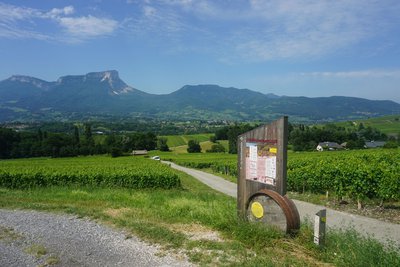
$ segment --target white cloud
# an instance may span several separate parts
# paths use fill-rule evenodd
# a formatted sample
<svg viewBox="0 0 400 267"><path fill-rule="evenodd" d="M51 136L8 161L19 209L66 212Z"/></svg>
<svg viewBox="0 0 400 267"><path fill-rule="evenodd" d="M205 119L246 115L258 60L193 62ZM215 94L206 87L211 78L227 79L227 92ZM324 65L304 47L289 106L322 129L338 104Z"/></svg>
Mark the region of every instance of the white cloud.
<svg viewBox="0 0 400 267"><path fill-rule="evenodd" d="M355 71L335 72L317 72L301 73L302 76L326 77L328 78L332 77L333 78L400 78L400 70L363 70L359 71Z"/></svg>
<svg viewBox="0 0 400 267"><path fill-rule="evenodd" d="M98 18L90 15L86 17L76 17L78 18L68 17L58 18L60 25L66 29L68 33L74 36L78 36L86 38L110 34L118 27L118 22L114 20L105 18Z"/></svg>
<svg viewBox="0 0 400 267"><path fill-rule="evenodd" d="M10 39L27 39L48 40L52 38L49 35L30 29L27 27L22 27L21 24L24 23L31 25L33 19L40 18L43 14L38 10L30 8L20 7L2 3L0 3L0 37Z"/></svg>
<svg viewBox="0 0 400 267"><path fill-rule="evenodd" d="M0 38L15 39L25 39L30 38L28 39L45 40L51 40L52 38L48 35L37 32L36 31L19 29L0 22Z"/></svg>
<svg viewBox="0 0 400 267"><path fill-rule="evenodd" d="M145 17L150 18L155 17L157 13L157 11L154 7L148 6L144 6L143 8L143 12Z"/></svg>
<svg viewBox="0 0 400 267"><path fill-rule="evenodd" d="M283 58L316 57L325 55L361 42L380 33L385 26L385 13L390 9L378 1L334 1L288 0L284 1L274 0L270 1L252 0L250 10L262 25L256 34L246 34L241 38L241 42L236 45L237 51L250 60L263 61ZM400 4L394 3L393 9L399 8Z"/></svg>
<svg viewBox="0 0 400 267"><path fill-rule="evenodd" d="M175 32L180 35L181 39L186 41L183 45L189 47L197 46L195 41L204 38L213 50L225 51L225 55L218 55L230 62L257 61L266 61L284 59L303 59L323 57L354 46L386 33L400 25L400 2L395 0L387 0L383 3L379 1L371 0L360 1L356 0L316 0L254 0L220 1L212 0L148 0L141 4L143 13L136 17L134 28L142 33L163 36L167 33Z"/></svg>
<svg viewBox="0 0 400 267"><path fill-rule="evenodd" d="M44 11L37 9L16 6L0 3L0 38L24 39L55 40L66 42L79 42L93 38L110 34L116 30L119 25L118 21L112 19L97 17L90 15L77 17L72 15L76 12L74 6L68 6L61 8L54 8L49 11ZM65 32L49 32L51 30L35 29L38 21L43 21L47 23L56 23L57 26L62 28Z"/></svg>
<svg viewBox="0 0 400 267"><path fill-rule="evenodd" d="M149 36L152 38L160 37L165 38L164 41L170 40L178 38L179 34L186 32L190 25L187 25L182 17L172 9L165 9L161 7L149 5L145 5L141 7L141 13L133 19L127 21L125 27L133 31L135 35L145 36Z"/></svg>
<svg viewBox="0 0 400 267"><path fill-rule="evenodd" d="M47 13L48 16L52 18L56 18L62 15L70 15L74 13L74 11L75 11L73 6L67 6L61 9L57 8L53 8L50 12Z"/></svg>
<svg viewBox="0 0 400 267"><path fill-rule="evenodd" d="M40 15L40 12L34 9L28 8L24 8L6 4L2 3L0 3L0 21L5 22L14 22L20 20L26 20L31 18L32 17L36 17Z"/></svg>

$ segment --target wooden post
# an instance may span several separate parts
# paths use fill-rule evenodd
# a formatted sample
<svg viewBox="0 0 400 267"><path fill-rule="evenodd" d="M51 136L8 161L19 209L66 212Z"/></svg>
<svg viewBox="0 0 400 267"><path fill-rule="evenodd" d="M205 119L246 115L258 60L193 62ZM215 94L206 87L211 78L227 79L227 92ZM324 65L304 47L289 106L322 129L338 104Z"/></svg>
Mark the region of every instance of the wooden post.
<svg viewBox="0 0 400 267"><path fill-rule="evenodd" d="M325 244L326 223L326 209L323 209L316 213L314 223L314 243L319 246L324 246Z"/></svg>

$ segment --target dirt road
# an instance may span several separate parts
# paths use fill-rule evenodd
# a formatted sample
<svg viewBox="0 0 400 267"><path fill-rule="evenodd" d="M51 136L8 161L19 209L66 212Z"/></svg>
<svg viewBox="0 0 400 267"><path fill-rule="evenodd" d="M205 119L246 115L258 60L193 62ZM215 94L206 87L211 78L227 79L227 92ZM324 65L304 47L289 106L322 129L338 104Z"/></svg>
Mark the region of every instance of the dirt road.
<svg viewBox="0 0 400 267"><path fill-rule="evenodd" d="M369 235L384 243L393 241L400 249L400 225L389 223L374 219L342 212L334 210L302 201L294 200L300 215L302 221L307 219L312 222L316 213L322 209L327 209L327 228L344 228L353 227L355 230L364 235ZM168 162L172 168L185 172L214 189L235 198L237 197L237 184L225 180L221 177L200 171L184 167Z"/></svg>
<svg viewBox="0 0 400 267"><path fill-rule="evenodd" d="M8 210L0 209L0 266L16 267L25 266L122 266L192 266L185 259L179 260L171 256L155 256L160 253L159 247L148 244L131 235L127 236L124 232L115 230L87 219L82 219L69 215L60 215L34 211Z"/></svg>

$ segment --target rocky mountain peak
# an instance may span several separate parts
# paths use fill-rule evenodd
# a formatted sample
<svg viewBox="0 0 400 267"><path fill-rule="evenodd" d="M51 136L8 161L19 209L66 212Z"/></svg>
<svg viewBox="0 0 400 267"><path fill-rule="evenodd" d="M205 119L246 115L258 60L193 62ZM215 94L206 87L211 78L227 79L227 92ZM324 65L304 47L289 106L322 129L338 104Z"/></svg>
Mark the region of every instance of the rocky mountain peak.
<svg viewBox="0 0 400 267"><path fill-rule="evenodd" d="M26 84L30 84L38 88L46 90L50 88L51 83L48 82L40 79L28 76L22 75L14 75L5 81L24 83Z"/></svg>

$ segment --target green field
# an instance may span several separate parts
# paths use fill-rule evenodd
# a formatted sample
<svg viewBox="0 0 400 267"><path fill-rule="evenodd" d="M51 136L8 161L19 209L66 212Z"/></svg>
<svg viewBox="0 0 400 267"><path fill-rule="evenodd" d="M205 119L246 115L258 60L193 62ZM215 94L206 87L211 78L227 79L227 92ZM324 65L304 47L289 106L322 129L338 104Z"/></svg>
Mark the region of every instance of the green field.
<svg viewBox="0 0 400 267"><path fill-rule="evenodd" d="M167 144L172 152L179 153L179 154L183 153L187 153L188 144L189 140L197 140L200 144L203 153L210 149L213 144L209 139L214 134L195 134L191 135L179 135L159 136L162 137L167 138ZM227 152L228 148L228 141L226 140L217 141L224 146Z"/></svg>
<svg viewBox="0 0 400 267"><path fill-rule="evenodd" d="M191 135L174 135L162 136L160 137L164 137L168 139L167 144L170 148L182 146L187 145L189 140L196 140L199 142L203 142L208 141L213 134L195 134Z"/></svg>
<svg viewBox="0 0 400 267"><path fill-rule="evenodd" d="M43 175L54 180L55 184L45 184L39 183L28 187L15 184L8 187L6 183L0 186L0 208L13 209L28 209L75 214L81 217L86 217L124 230L128 239L132 234L164 248L162 253L184 253L190 261L201 266L362 266L400 266L400 256L395 247L389 245L386 247L371 238L362 237L352 230L344 231L328 231L326 238L326 247L321 249L313 245L313 232L310 226L304 223L296 236L289 236L268 227L258 224L251 224L238 218L236 210L236 200L213 190L189 176L151 159L129 157L111 158L90 156L81 158L5 160L0 161L0 167L2 174L8 173L15 174L15 183L26 183L26 178L30 181L43 181ZM123 173L126 179L136 180L138 170L144 171L141 175L146 176L145 172L160 168L169 175L178 177L181 182L180 186L175 186L168 189L155 186L148 188L126 187L115 184L114 173ZM168 154L177 159L186 160L229 161L234 162L235 156L226 154L176 154L170 152L161 154L162 158ZM84 179L96 181L96 177L103 177L100 181L109 178L112 183L86 183ZM78 183L59 184L62 179L67 180L77 175ZM162 174L157 171L148 178L156 178ZM5 179L0 175L0 182ZM2 232L0 228L0 242ZM63 175L52 175L58 173Z"/></svg>
<svg viewBox="0 0 400 267"><path fill-rule="evenodd" d="M345 122L335 123L336 125L346 127L346 128L353 127L358 127L360 123L363 123L365 127L371 126L370 127L379 129L382 132L389 135L399 135L400 133L400 114L397 115L394 115L381 117L373 118L362 120L349 121Z"/></svg>

